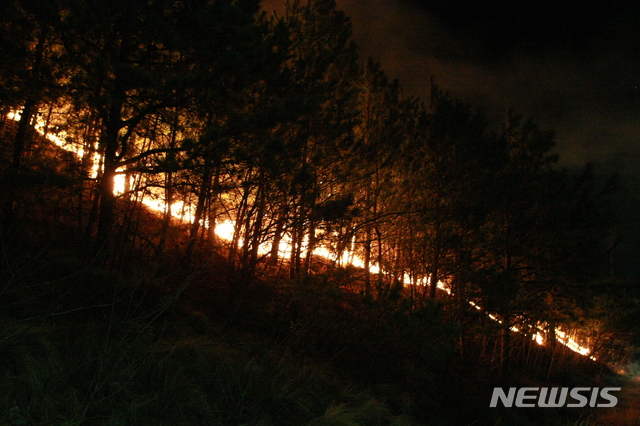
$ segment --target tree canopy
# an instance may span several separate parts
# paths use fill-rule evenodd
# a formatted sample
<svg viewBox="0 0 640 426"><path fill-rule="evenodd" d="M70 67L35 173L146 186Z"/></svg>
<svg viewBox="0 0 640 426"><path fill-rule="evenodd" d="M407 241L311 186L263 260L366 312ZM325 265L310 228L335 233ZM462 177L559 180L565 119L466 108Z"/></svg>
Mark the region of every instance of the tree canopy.
<svg viewBox="0 0 640 426"><path fill-rule="evenodd" d="M265 16L257 0L131 0L111 1L59 0L40 2L14 0L2 4L0 27L0 112L22 112L6 176L19 176L30 153L29 129L37 122L50 134L65 134L80 158L71 221L80 231L84 246L105 265L125 264L130 250L140 250L161 262L170 246L180 252L182 271L189 273L202 253L223 253L229 269L231 293L255 286L268 274L284 270L295 280L318 271L315 252L325 254L324 268L361 263L358 291L375 300L401 284L417 305L438 297L439 287L447 289L463 334L474 304L500 317L506 337L513 326L538 330L577 320L588 305L583 295L608 278L607 258L612 236L603 205L589 168L578 177L559 167L553 151L555 135L510 111L501 128L493 128L480 113L435 85L425 100L404 97L400 82L389 79L376 61L359 59L349 20L331 0L291 1L283 15ZM2 214L6 236L30 198L13 190L6 191ZM133 219L136 202L160 209L161 222L154 227ZM171 228L187 222L187 241L179 241ZM224 239L216 232L223 226L231 228Z"/></svg>

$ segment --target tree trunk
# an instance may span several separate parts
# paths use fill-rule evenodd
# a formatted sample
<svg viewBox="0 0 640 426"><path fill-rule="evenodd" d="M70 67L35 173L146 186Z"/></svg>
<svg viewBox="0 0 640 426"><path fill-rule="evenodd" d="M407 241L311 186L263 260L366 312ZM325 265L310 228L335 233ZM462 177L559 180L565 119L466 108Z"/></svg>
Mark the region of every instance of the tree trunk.
<svg viewBox="0 0 640 426"><path fill-rule="evenodd" d="M433 267L432 271L430 275L430 298L435 301L437 288L439 277L438 264L436 263Z"/></svg>
<svg viewBox="0 0 640 426"><path fill-rule="evenodd" d="M383 266L383 250L382 233L377 225L375 228L377 247L377 261L378 265L377 284L378 288L381 289L383 285L383 273L384 275L382 264Z"/></svg>
<svg viewBox="0 0 640 426"><path fill-rule="evenodd" d="M118 165L117 156L119 125L114 122L116 120L111 120L107 123L106 132L103 139L104 152L103 157L103 173L98 186L99 202L99 217L94 252L104 254L108 248L108 242L111 236L115 222L115 214L116 198L114 194L114 182ZM116 114L119 117L121 109L119 105L115 105L112 109L112 117Z"/></svg>
<svg viewBox="0 0 640 426"><path fill-rule="evenodd" d="M316 225L314 220L310 220L308 234L309 241L306 255L305 260L304 271L309 272L311 265L312 258L314 249L315 249L316 239L315 235L316 229Z"/></svg>
<svg viewBox="0 0 640 426"><path fill-rule="evenodd" d="M34 99L28 99L22 111L17 130L14 145L12 162L8 173L11 179L18 179L21 169L22 158L28 136L28 132L35 105ZM6 233L14 220L14 210L17 197L17 185L10 185L5 198L3 226Z"/></svg>
<svg viewBox="0 0 640 426"><path fill-rule="evenodd" d="M282 212L276 224L276 228L270 252L269 263L272 266L277 266L279 259L279 248L283 233L284 233L284 226L286 218L286 213Z"/></svg>
<svg viewBox="0 0 640 426"><path fill-rule="evenodd" d="M41 81L42 64L44 59L45 42L49 30L45 27L42 31L35 49L34 63L32 68L25 101L14 142L12 163L9 169L9 176L15 179L20 173L22 158L29 135L29 128L33 115L36 112L38 101L42 97L38 91ZM17 194L17 190L16 185L12 185L6 196L3 212L3 230L7 232L14 220L14 211Z"/></svg>
<svg viewBox="0 0 640 426"><path fill-rule="evenodd" d="M231 246L228 256L229 263L231 267L235 264L239 245L239 242L243 228L243 224L247 213L248 205L248 201L251 191L250 185L243 185L243 191L241 200L238 209L235 222ZM245 176L245 181L249 179L253 173L252 169L249 169Z"/></svg>
<svg viewBox="0 0 640 426"><path fill-rule="evenodd" d="M165 173L165 209L163 217L160 239L156 252L156 256L159 262L161 260L164 254L164 250L167 240L173 214L172 210L173 196L174 191L173 184L173 172L170 171Z"/></svg>
<svg viewBox="0 0 640 426"><path fill-rule="evenodd" d="M261 173L260 178L260 184L257 197L258 207L253 227L254 227L251 245L251 250L249 262L249 266L251 271L251 275L253 275L258 259L260 241L262 236L262 227L266 204L267 183L265 179L264 173Z"/></svg>
<svg viewBox="0 0 640 426"><path fill-rule="evenodd" d="M365 274L364 283L364 292L368 297L371 293L371 279L370 275L371 257L371 243L372 235L371 226L367 226L365 234L364 249L364 270Z"/></svg>
<svg viewBox="0 0 640 426"><path fill-rule="evenodd" d="M503 322L501 332L500 360L500 376L502 381L505 382L508 380L509 368L509 362L511 346L510 321L510 316L507 315L503 317Z"/></svg>
<svg viewBox="0 0 640 426"><path fill-rule="evenodd" d="M213 183L211 189L213 192L209 200L207 211L208 225L209 225L208 234L208 246L213 249L216 238L216 229L218 213L218 204L217 206L220 181L221 168L219 163L215 171L213 179Z"/></svg>
<svg viewBox="0 0 640 426"><path fill-rule="evenodd" d="M297 211L296 215L296 209L294 209L294 218L292 226L291 245L290 268L290 277L294 277L298 275L300 271L300 255L303 236L302 227L303 218L302 217L303 206L301 205Z"/></svg>

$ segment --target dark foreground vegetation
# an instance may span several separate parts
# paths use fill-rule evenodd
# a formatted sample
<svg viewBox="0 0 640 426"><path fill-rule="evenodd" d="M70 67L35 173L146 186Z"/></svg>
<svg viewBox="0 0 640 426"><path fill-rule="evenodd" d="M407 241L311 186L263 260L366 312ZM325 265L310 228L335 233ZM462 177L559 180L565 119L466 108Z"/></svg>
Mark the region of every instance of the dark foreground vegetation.
<svg viewBox="0 0 640 426"><path fill-rule="evenodd" d="M597 179L592 165L577 173L561 169L552 152L555 136L510 111L502 126L493 129L482 116L435 86L427 102L403 98L400 84L388 80L377 63L358 59L347 18L329 0L290 5L284 16L264 17L255 1L15 1L0 5L0 251L0 423L29 425L70 424L342 425L597 424L633 424L637 410L488 408L494 386L601 386L622 383L611 370L634 361L640 312L636 277L622 274L615 249L620 231L608 210L615 183ZM555 340L562 331L571 333L598 362L573 352ZM342 259L360 258L364 269ZM533 343L536 333L544 337L544 345ZM312 255L314 249L324 249L328 256ZM45 137L57 134L60 147Z"/></svg>

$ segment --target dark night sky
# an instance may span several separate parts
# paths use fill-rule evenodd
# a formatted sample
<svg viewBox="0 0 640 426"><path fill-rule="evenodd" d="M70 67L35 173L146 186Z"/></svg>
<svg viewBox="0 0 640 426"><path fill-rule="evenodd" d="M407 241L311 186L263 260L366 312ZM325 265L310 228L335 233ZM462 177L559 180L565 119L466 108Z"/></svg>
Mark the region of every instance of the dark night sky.
<svg viewBox="0 0 640 426"><path fill-rule="evenodd" d="M440 0L428 1L339 1L338 5L353 19L354 34L364 56L372 56L382 62L388 74L399 79L409 94L423 97L428 94L430 77L443 87L482 109L491 118L500 120L510 106L544 126L557 131L558 150L565 165L579 165L590 159L606 169L614 169L623 174L640 175L640 13L623 3L602 2L602 6L586 6L579 2Z"/></svg>
<svg viewBox="0 0 640 426"><path fill-rule="evenodd" d="M640 176L640 22L640 11L633 7L634 2L614 0L591 6L578 2L514 0L485 1L471 0L337 0L338 7L352 18L354 35L362 57L370 56L381 62L388 76L399 79L407 94L427 98L432 75L440 86L472 104L496 122L503 118L510 107L557 133L557 150L566 166L582 165L590 159L603 170L617 171L622 175ZM283 4L284 0L265 1L266 6Z"/></svg>

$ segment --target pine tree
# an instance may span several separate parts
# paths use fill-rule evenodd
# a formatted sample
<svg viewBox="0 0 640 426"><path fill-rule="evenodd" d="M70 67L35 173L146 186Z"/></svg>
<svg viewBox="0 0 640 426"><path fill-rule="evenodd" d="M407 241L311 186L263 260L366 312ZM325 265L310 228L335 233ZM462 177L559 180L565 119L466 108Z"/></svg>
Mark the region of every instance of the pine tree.
<svg viewBox="0 0 640 426"><path fill-rule="evenodd" d="M98 186L100 204L98 228L96 238L98 250L105 246L112 232L115 219L114 179L121 167L137 163L168 150L150 148L141 151L136 144L138 126L149 116L171 108L189 106L200 87L205 73L210 82L223 81L228 87L234 85L233 70L227 68L238 62L237 57L242 46L238 46L234 37L253 25L258 4L248 1L228 4L199 1L178 4L169 1L149 2L145 1L91 2L70 1L61 8L56 30L64 45L66 62L73 74L68 85L77 108L87 108L95 111L102 121L102 135L100 141L100 152L103 157L103 167ZM239 43L245 42L245 37L239 37Z"/></svg>

